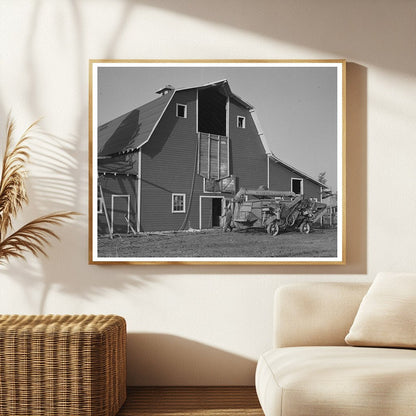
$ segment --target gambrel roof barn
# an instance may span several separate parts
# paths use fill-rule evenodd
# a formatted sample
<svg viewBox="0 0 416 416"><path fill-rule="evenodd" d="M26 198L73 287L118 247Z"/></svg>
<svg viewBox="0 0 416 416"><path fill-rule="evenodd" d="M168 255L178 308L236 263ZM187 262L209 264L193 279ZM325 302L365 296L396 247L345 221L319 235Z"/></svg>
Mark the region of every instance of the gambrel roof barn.
<svg viewBox="0 0 416 416"><path fill-rule="evenodd" d="M98 127L98 164L99 182L102 192L98 207L100 229L105 232L106 225L103 208L107 207L108 220L114 232L126 232L130 229L144 231L210 228L219 224L219 219L227 202L240 187L255 189L262 185L277 190L290 190L319 200L323 184L278 159L269 149L253 106L232 92L227 79L203 85L176 89L169 85L157 91L159 97L103 125Z"/></svg>

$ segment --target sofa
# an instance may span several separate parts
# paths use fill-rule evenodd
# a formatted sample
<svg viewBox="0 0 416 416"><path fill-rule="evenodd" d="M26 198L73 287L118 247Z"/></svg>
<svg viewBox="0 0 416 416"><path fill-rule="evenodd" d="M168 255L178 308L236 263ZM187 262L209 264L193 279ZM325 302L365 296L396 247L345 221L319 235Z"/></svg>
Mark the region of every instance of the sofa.
<svg viewBox="0 0 416 416"><path fill-rule="evenodd" d="M416 320L416 274L383 274L378 275L372 284L362 283L307 283L284 286L275 291L274 309L273 348L260 356L256 370L256 391L265 416L402 416L416 415Z"/></svg>

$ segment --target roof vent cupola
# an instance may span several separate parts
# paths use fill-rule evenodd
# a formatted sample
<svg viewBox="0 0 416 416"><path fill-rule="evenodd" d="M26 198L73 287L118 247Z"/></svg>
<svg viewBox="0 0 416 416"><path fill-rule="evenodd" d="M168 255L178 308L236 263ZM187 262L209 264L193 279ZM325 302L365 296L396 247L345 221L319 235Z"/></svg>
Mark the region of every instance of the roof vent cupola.
<svg viewBox="0 0 416 416"><path fill-rule="evenodd" d="M172 91L176 89L171 85L169 84L164 87L156 91L157 94L164 95Z"/></svg>

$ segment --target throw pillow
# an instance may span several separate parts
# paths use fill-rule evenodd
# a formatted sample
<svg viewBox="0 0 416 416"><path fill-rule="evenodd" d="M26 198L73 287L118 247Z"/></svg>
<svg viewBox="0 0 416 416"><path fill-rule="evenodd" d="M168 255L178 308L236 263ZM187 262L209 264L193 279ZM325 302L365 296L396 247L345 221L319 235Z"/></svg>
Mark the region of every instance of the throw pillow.
<svg viewBox="0 0 416 416"><path fill-rule="evenodd" d="M347 344L357 346L390 347L416 348L416 274L380 273L376 277L362 301L350 330L345 339Z"/></svg>

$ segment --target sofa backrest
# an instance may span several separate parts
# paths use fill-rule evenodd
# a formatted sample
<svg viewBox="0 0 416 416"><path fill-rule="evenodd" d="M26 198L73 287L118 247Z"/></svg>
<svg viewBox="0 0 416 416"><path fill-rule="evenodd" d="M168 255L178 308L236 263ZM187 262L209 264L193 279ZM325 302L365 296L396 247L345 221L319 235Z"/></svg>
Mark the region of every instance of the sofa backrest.
<svg viewBox="0 0 416 416"><path fill-rule="evenodd" d="M362 299L369 287L370 283L302 283L283 286L276 290L274 304L274 335L273 339L274 347L309 346L341 346L346 345L344 339L350 328Z"/></svg>

